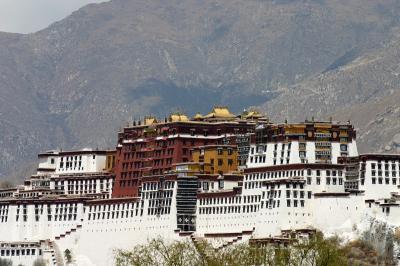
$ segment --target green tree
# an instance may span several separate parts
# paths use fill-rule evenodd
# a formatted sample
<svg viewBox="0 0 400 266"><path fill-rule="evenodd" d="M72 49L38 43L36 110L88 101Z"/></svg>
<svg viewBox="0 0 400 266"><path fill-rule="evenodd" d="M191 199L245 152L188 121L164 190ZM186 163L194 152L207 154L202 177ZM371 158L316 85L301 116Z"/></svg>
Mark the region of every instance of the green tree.
<svg viewBox="0 0 400 266"><path fill-rule="evenodd" d="M335 266L341 266L347 264L345 253L340 247L339 240L335 238L325 239L321 233L318 233L304 241L294 241L288 246L252 244L246 243L233 245L220 249L214 249L212 245L206 241L201 241L194 244L188 240L167 243L161 239L150 240L147 244L137 246L131 250L117 250L115 256L117 266L150 266L154 265L177 266L250 266Z"/></svg>
<svg viewBox="0 0 400 266"><path fill-rule="evenodd" d="M11 266L13 265L12 261L8 259L4 259L0 258L0 266Z"/></svg>
<svg viewBox="0 0 400 266"><path fill-rule="evenodd" d="M40 258L39 258L35 260L33 264L33 266L46 266L46 261L44 259Z"/></svg>
<svg viewBox="0 0 400 266"><path fill-rule="evenodd" d="M69 249L65 249L67 250L64 250L64 256L65 258L67 263L71 263L72 261L72 254L70 250Z"/></svg>

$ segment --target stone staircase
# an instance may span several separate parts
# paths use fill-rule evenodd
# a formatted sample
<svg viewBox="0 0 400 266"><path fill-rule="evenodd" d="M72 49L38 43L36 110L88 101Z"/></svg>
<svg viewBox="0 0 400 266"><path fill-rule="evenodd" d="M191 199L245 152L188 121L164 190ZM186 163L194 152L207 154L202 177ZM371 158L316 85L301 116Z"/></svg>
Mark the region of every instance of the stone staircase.
<svg viewBox="0 0 400 266"><path fill-rule="evenodd" d="M253 230L229 233L210 233L206 234L205 233L203 237L196 237L196 236L192 234L191 237L192 241L196 244L201 241L208 241L215 250L219 250L227 247L242 241L246 239L251 239L250 238L254 231L254 227Z"/></svg>
<svg viewBox="0 0 400 266"><path fill-rule="evenodd" d="M60 251L58 246L56 242L54 241L62 239L78 231L83 226L78 224L76 227L70 229L62 234L56 236L55 235L54 240L47 239L38 241L45 247L43 248L44 252L44 253L48 253L50 258L50 265L57 266L63 266L65 265L64 260L64 256L62 252Z"/></svg>
<svg viewBox="0 0 400 266"><path fill-rule="evenodd" d="M235 237L227 242L223 243L222 246L218 247L218 249L222 249L232 245L236 243L237 243L243 239L243 237L242 236L239 236Z"/></svg>
<svg viewBox="0 0 400 266"><path fill-rule="evenodd" d="M58 246L57 243L52 241L51 244L52 249L53 247L55 257L56 265L58 266L62 266L66 265L64 263L63 255L60 251Z"/></svg>
<svg viewBox="0 0 400 266"><path fill-rule="evenodd" d="M60 251L57 244L53 241L49 240L40 240L41 245L45 247L43 247L43 252L44 256L47 252L49 255L48 254L50 265L57 266L64 266L64 263L63 256Z"/></svg>
<svg viewBox="0 0 400 266"><path fill-rule="evenodd" d="M192 233L191 237L190 237L192 242L196 248L198 247L199 243L203 241L208 241L203 237L195 237ZM212 246L206 246L208 247L204 250L205 256L212 256L212 252L213 253L215 252L215 248Z"/></svg>
<svg viewBox="0 0 400 266"><path fill-rule="evenodd" d="M70 235L75 232L79 229L82 228L82 225L78 225L74 228L72 228L64 233L57 236L55 236L55 240L59 240L68 236L69 235Z"/></svg>

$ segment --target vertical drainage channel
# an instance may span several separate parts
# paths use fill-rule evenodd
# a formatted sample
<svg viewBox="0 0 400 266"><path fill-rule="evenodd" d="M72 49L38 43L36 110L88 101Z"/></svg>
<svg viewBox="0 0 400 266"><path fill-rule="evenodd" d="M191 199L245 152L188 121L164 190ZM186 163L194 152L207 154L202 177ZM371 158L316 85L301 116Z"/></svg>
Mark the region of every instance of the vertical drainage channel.
<svg viewBox="0 0 400 266"><path fill-rule="evenodd" d="M176 198L177 210L177 228L184 232L194 232L196 229L196 210L197 196L198 182L197 177L191 176L186 176L184 177L178 177L177 184L177 194Z"/></svg>

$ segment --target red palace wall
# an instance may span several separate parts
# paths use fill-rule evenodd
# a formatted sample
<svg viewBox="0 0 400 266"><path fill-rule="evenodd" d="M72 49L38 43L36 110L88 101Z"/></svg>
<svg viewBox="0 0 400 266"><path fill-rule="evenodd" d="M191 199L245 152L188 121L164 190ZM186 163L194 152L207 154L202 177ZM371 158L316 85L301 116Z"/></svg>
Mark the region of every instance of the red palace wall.
<svg viewBox="0 0 400 266"><path fill-rule="evenodd" d="M222 144L224 140L235 134L242 134L254 131L255 123L239 123L235 122L215 123L174 122L146 126L135 126L130 128L126 128L119 135L116 157L115 174L116 176L113 193L113 197L134 197L139 196L139 191L140 181L142 176L161 175L166 171L171 170L173 164L179 163L191 160L191 148L199 146L217 144Z"/></svg>

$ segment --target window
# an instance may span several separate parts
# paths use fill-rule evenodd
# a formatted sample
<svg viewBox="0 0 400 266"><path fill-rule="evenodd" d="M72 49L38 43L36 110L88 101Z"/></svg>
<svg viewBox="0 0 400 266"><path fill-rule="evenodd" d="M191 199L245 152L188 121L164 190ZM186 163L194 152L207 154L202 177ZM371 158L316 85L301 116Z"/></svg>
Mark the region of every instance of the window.
<svg viewBox="0 0 400 266"><path fill-rule="evenodd" d="M331 173L328 169L326 172L326 176L330 176L331 174Z"/></svg>
<svg viewBox="0 0 400 266"><path fill-rule="evenodd" d="M223 160L222 159L218 159L218 166L222 166L223 164Z"/></svg>
<svg viewBox="0 0 400 266"><path fill-rule="evenodd" d="M372 184L376 184L376 178L372 178Z"/></svg>
<svg viewBox="0 0 400 266"><path fill-rule="evenodd" d="M316 180L317 185L320 185L320 177L317 177Z"/></svg>

